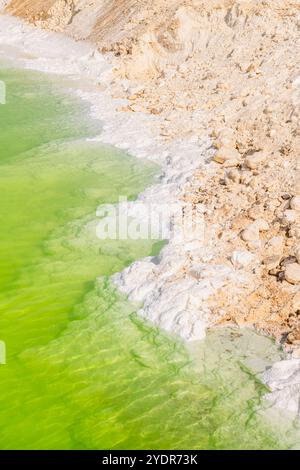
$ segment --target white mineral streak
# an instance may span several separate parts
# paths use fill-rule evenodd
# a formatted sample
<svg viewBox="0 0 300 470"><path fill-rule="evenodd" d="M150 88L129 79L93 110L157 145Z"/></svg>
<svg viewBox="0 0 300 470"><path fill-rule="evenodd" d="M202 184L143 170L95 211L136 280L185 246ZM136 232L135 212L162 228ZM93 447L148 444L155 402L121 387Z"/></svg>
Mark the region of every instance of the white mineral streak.
<svg viewBox="0 0 300 470"><path fill-rule="evenodd" d="M285 410L293 414L295 417L300 418L300 359L291 359L277 362L263 374L263 381L269 386L271 393L267 396L272 402L274 406Z"/></svg>

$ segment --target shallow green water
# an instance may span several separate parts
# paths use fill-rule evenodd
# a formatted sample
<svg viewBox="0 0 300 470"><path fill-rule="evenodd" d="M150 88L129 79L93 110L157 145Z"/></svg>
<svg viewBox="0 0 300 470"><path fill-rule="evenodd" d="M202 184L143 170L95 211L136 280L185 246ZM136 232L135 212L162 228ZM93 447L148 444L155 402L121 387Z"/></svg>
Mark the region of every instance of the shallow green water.
<svg viewBox="0 0 300 470"><path fill-rule="evenodd" d="M286 439L274 432L255 411L265 390L236 353L226 357L228 334L223 351L214 354L208 341L193 353L202 367L195 367L188 352L183 345L139 320L131 306L115 292L107 277L137 259L157 252L158 246L153 242L101 242L95 238L92 222L98 204L117 201L120 194L133 198L153 179L156 169L147 163L142 164L112 148L85 141L83 137L94 135L99 125L86 119L87 109L60 90L56 82L37 74L1 68L0 79L7 83L8 103L0 108L0 224L0 339L6 342L8 364L0 366L0 449L34 449L229 448L279 448L288 446ZM270 358L275 354L271 346Z"/></svg>

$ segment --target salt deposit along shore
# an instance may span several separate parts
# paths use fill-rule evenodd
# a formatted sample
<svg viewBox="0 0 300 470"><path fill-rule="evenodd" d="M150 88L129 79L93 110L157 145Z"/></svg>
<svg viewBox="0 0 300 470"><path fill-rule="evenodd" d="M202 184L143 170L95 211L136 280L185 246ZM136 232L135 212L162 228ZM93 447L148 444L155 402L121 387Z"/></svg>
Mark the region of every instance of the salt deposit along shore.
<svg viewBox="0 0 300 470"><path fill-rule="evenodd" d="M218 287L225 284L227 278L231 277L238 281L238 275L233 268L222 266L212 269L208 266L206 277L201 283L194 273L184 280L184 271L190 267L188 261L193 253L203 251L203 226L199 223L199 233L185 240L181 237L174 236L162 251L158 260L147 259L135 263L122 273L113 277L121 290L129 295L129 299L144 305L140 313L157 325L188 340L202 339L205 335L205 329L209 324L209 310L204 304L214 288L213 282ZM92 105L92 114L104 122L102 133L97 140L122 148L138 158L147 158L161 165L160 181L140 195L138 200L151 204L175 204L180 202L183 187L193 175L196 169L205 164L205 159L213 157L210 138L200 140L196 137L186 141L181 139L172 143L164 143L155 130L159 127L160 121L159 117L149 116L143 113L125 114L117 110L127 102L112 99L110 89L106 91L79 91L81 98L88 100ZM1 44L16 48L20 55L20 61L25 67L50 73L59 73L70 76L90 79L94 85L98 84L109 87L111 68L101 55L90 45L75 42L63 36L40 31L22 23L14 18L3 16L0 23L1 28L0 37ZM49 41L58 45L48 51ZM31 57L21 58L30 52ZM153 298L154 292L158 298ZM212 285L209 278L213 278Z"/></svg>
<svg viewBox="0 0 300 470"><path fill-rule="evenodd" d="M207 100L196 106L192 96L183 95L184 91L177 90L177 96L184 96L184 103L172 110L168 108L175 84L181 81L187 86L187 77L199 59L195 54L181 66L166 64L165 76L157 94L158 79L115 75L109 63L91 43L74 41L59 34L42 32L11 17L1 16L0 21L0 42L18 53L23 65L32 69L90 79L91 87L79 95L91 102L93 114L105 123L99 140L126 150L137 157L151 159L162 167L160 181L140 195L139 200L146 203L191 204L205 225L199 224L189 236L173 236L157 258L138 261L114 278L120 289L142 306L139 313L157 325L190 341L203 338L207 327L216 324L254 325L258 330L274 336L294 358L274 365L263 377L271 389L270 398L274 404L298 416L300 390L299 331L299 284L298 273L299 213L298 162L296 158L299 147L298 87L297 64L281 69L276 78L271 74L284 52L287 63L298 44L292 29L284 43L286 48L279 49L266 64L256 64L255 57L239 58L238 71L228 78L228 69L216 69L209 80L200 78ZM239 28L244 16L243 10L231 9L227 19L226 28ZM192 20L187 12L180 10L177 16L180 26ZM264 18L257 17L255 27L262 33ZM160 111L160 96L165 98L165 111ZM273 93L283 85L285 90L279 96ZM230 31L226 29L226 41L230 46ZM133 70L136 64L127 64L125 59L124 66ZM210 70L215 70L210 58Z"/></svg>

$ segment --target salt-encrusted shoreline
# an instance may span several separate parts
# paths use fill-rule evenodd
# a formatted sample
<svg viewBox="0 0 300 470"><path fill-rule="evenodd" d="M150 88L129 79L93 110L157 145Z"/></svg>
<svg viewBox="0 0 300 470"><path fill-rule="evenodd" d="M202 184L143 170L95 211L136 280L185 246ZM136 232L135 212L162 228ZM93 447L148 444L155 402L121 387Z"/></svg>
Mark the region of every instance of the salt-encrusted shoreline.
<svg viewBox="0 0 300 470"><path fill-rule="evenodd" d="M213 153L210 141L208 137L200 141L197 137L165 143L159 136L160 116L139 113L120 113L117 109L127 104L127 100L116 100L111 97L112 85L111 65L96 51L93 45L85 43L78 43L60 34L44 32L27 25L12 17L0 16L0 42L18 56L23 66L36 70L70 76L76 79L89 79L93 85L99 84L105 91L78 91L79 95L92 104L92 114L104 123L101 135L96 139L123 149L138 158L147 158L159 164L161 168L160 182L146 190L139 196L139 200L151 203L160 202L169 203L178 202L185 184L193 175L196 168L205 167L207 174L213 170L208 162ZM205 337L205 330L212 322L208 299L218 289L226 285L228 281L245 284L251 282L251 278L244 277L228 264L209 264L213 256L213 251L209 252L208 247L204 249L202 241L196 238L187 240L172 238L157 259L150 258L136 262L123 272L112 277L120 289L128 295L130 300L143 305L139 312L143 316L165 330L179 335L188 341ZM265 374L264 379L275 392L270 396L276 406L289 409L298 416L300 361L281 362ZM278 368L289 372L292 366L293 371L278 385ZM124 79L122 86L126 88L134 86ZM192 260L202 258L202 264L196 263ZM290 392L287 397L286 390Z"/></svg>
<svg viewBox="0 0 300 470"><path fill-rule="evenodd" d="M214 277L212 284L208 279L198 280L197 276L186 279L174 279L174 274L185 267L187 258L202 249L202 240L193 239L184 240L174 236L162 251L158 259L148 258L135 263L123 272L112 277L123 293L128 294L130 300L144 305L138 312L156 325L187 340L202 339L205 335L205 330L209 323L209 310L205 305L205 301L213 291L215 282L219 288L221 281L235 272L224 266L217 272L209 271L207 277ZM142 113L121 113L116 110L126 104L126 100L116 100L111 97L109 91L78 91L79 96L92 104L92 115L103 122L103 129L97 140L127 151L132 155L138 158L148 159L160 165L161 169L160 181L143 192L138 199L146 204L171 204L178 203L185 183L191 178L196 168L201 167L212 154L210 138L199 141L197 137L187 141L181 140L170 143L164 143L155 131L161 118ZM92 85L99 84L103 86L111 81L110 71L112 66L89 44L76 42L59 34L40 31L12 17L2 16L0 20L0 41L2 45L16 48L25 58L19 57L24 67L45 72L67 75L74 78L91 80ZM128 87L131 83L124 81L123 86Z"/></svg>

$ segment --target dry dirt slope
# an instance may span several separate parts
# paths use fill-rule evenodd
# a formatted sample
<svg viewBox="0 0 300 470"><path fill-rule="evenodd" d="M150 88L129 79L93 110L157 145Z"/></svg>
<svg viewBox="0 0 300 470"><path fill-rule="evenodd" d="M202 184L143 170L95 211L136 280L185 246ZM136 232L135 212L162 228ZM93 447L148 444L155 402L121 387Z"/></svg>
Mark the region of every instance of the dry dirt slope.
<svg viewBox="0 0 300 470"><path fill-rule="evenodd" d="M211 229L207 248L212 254L213 263L230 263L253 278L250 286L232 285L218 291L211 300L211 308L215 313L216 322L250 323L271 334L300 354L300 212L299 204L300 188L299 166L300 144L299 117L300 93L300 2L288 0L245 0L241 1L225 0L155 0L151 2L144 0L13 0L8 3L7 11L45 28L62 31L78 39L89 39L96 43L101 51L113 53L118 78L134 80L139 86L139 92L133 93L117 81L114 90L115 94L128 98L129 104L123 111L130 112L143 111L161 116L161 136L166 139L183 138L210 133L215 141L216 161L207 163L208 173L202 170L197 173L189 188L183 188L195 205L204 203L207 208L206 223Z"/></svg>

